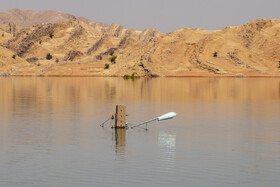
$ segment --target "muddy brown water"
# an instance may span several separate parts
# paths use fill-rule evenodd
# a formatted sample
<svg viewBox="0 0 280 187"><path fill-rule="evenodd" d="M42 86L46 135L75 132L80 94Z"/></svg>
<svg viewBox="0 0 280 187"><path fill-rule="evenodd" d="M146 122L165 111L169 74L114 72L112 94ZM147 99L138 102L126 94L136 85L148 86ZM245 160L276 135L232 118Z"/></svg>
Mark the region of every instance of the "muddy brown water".
<svg viewBox="0 0 280 187"><path fill-rule="evenodd" d="M74 77L22 78L0 78L0 186L280 186L280 78L165 78L125 80L121 78ZM104 128L99 126L104 120L114 113L116 104L124 104L127 108L127 121L131 123L141 122L171 111L178 113L174 119L160 122L153 122L148 126L149 130L133 129L116 131L111 129L113 122L109 121Z"/></svg>

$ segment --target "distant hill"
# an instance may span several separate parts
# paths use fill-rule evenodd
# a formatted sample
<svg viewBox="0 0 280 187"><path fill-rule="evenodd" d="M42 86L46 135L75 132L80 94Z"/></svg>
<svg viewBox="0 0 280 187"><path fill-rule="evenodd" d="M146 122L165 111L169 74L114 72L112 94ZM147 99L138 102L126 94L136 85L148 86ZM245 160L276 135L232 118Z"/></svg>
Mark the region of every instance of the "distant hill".
<svg viewBox="0 0 280 187"><path fill-rule="evenodd" d="M36 12L32 10L27 10L11 9L11 10L0 12L0 24L6 24L13 23L22 28L27 28L37 24L50 23L54 23L60 21L68 21L68 20L73 18L74 16L73 15L62 12L50 10L44 11L40 11Z"/></svg>
<svg viewBox="0 0 280 187"><path fill-rule="evenodd" d="M125 28L116 24L108 25L88 20L84 18L76 18L70 14L54 11L35 12L30 10L23 10L14 9L0 13L0 19L2 24L0 28L0 75L27 76L121 76L134 73L141 76L155 77L162 76L280 76L279 62L280 58L280 19L268 20L262 19L253 21L238 27L228 27L222 30L213 31L185 28L168 34L164 34L155 29L148 29L141 31Z"/></svg>

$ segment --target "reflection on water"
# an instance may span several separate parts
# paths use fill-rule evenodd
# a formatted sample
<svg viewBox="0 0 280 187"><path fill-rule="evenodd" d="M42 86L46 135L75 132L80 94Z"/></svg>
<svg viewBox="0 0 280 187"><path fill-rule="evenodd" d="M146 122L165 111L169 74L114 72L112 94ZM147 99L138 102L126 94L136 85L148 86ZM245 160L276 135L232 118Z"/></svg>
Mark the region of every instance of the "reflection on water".
<svg viewBox="0 0 280 187"><path fill-rule="evenodd" d="M280 96L280 81L279 83L279 98Z"/></svg>
<svg viewBox="0 0 280 187"><path fill-rule="evenodd" d="M7 78L9 79L2 78L0 81L0 100L1 104L7 104L7 100L15 102L17 100L24 104L31 104L35 102L44 102L50 104L67 104L75 102L106 101L140 101L159 102L168 100L171 101L212 101L216 100L231 101L261 101L263 97L272 101L279 100L278 96L280 92L278 79L219 79L195 78L187 80L183 78L141 79L132 81L119 78Z"/></svg>
<svg viewBox="0 0 280 187"><path fill-rule="evenodd" d="M160 155L161 153L160 160L165 167L165 171L169 169L167 168L174 167L175 158L176 154L176 134L171 134L166 132L160 131L159 130L158 137L158 145L160 149Z"/></svg>
<svg viewBox="0 0 280 187"><path fill-rule="evenodd" d="M0 78L0 186L135 186L212 186L278 186L280 182L279 176L280 170L280 80L276 78L267 79L257 78L244 79L222 78L168 78L125 80L117 78L27 78ZM149 124L149 132L141 129L126 130L122 129L111 129L113 119L103 129L98 125L114 113L116 104L124 104L127 108L127 121L136 124L174 110L177 114L175 119Z"/></svg>
<svg viewBox="0 0 280 187"><path fill-rule="evenodd" d="M169 134L165 132L161 132L161 130L158 135L159 148L160 146L162 149L169 150L175 150L176 146L176 135L174 134Z"/></svg>
<svg viewBox="0 0 280 187"><path fill-rule="evenodd" d="M121 156L125 154L126 136L126 129L121 128L120 130L120 128L116 128L115 131L115 135L114 133L115 137L116 149L116 153Z"/></svg>

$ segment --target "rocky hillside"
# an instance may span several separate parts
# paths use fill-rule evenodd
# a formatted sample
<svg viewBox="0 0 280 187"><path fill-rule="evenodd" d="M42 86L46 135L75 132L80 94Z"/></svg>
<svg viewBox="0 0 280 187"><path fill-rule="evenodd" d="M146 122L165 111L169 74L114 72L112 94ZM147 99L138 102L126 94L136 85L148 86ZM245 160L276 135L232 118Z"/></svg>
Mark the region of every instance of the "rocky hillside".
<svg viewBox="0 0 280 187"><path fill-rule="evenodd" d="M109 26L101 23L95 23L83 18L76 18L68 14L53 11L49 16L31 23L31 15L39 15L43 12L13 10L0 13L0 19L2 23L0 30L0 75L29 76L120 76L135 73L141 76L149 76L153 77L162 76L280 76L279 62L280 58L280 20L257 20L238 27L230 27L217 31L208 31L197 29L182 29L165 35L155 29L149 29L142 31L127 29L115 24ZM13 16L8 19L4 15L13 12L25 12L27 18L20 17L25 24L18 23Z"/></svg>

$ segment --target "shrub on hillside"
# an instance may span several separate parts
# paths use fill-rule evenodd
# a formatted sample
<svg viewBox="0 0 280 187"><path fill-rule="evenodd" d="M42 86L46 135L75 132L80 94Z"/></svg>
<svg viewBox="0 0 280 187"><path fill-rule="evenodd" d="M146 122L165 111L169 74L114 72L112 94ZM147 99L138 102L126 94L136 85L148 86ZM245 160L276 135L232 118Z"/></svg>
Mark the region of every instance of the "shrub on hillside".
<svg viewBox="0 0 280 187"><path fill-rule="evenodd" d="M218 56L218 52L214 52L213 55L213 57L217 57Z"/></svg>
<svg viewBox="0 0 280 187"><path fill-rule="evenodd" d="M116 62L116 60L117 56L114 56L110 58L111 63L115 64Z"/></svg>
<svg viewBox="0 0 280 187"><path fill-rule="evenodd" d="M52 58L52 56L49 52L46 56L47 61L48 60L51 60Z"/></svg>
<svg viewBox="0 0 280 187"><path fill-rule="evenodd" d="M110 65L109 64L105 64L104 70L105 69L109 69Z"/></svg>

